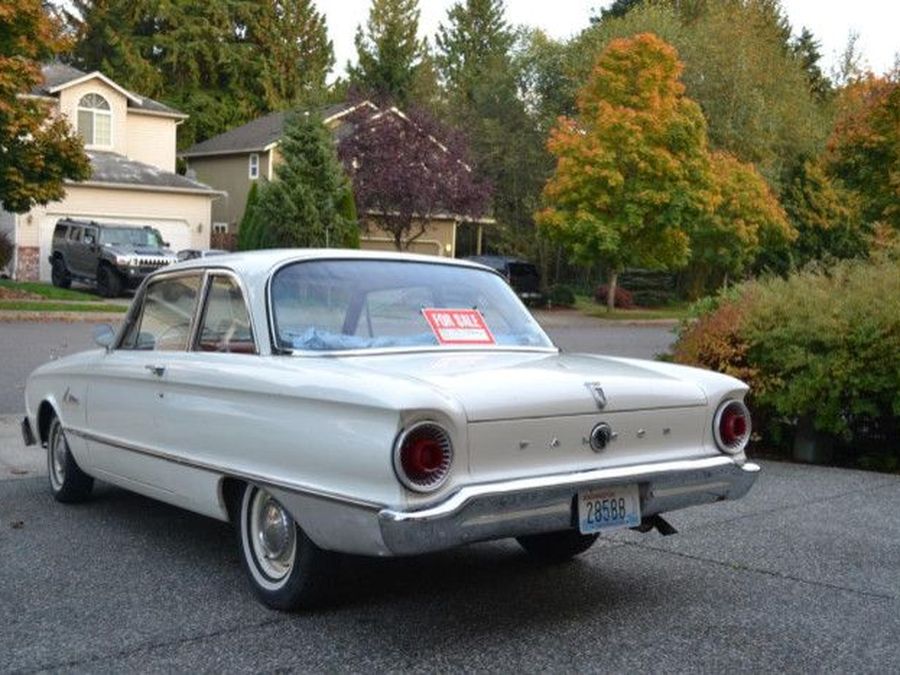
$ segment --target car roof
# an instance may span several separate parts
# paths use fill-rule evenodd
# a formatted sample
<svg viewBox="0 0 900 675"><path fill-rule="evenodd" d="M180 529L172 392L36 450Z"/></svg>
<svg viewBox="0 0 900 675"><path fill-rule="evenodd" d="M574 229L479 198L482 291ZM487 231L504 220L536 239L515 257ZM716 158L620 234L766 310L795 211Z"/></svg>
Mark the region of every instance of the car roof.
<svg viewBox="0 0 900 675"><path fill-rule="evenodd" d="M163 269L169 271L213 267L226 268L243 275L267 274L273 269L288 263L315 260L368 260L401 261L448 265L494 271L490 268L473 261L419 254L381 251L372 251L353 249L267 249L196 258L179 262Z"/></svg>

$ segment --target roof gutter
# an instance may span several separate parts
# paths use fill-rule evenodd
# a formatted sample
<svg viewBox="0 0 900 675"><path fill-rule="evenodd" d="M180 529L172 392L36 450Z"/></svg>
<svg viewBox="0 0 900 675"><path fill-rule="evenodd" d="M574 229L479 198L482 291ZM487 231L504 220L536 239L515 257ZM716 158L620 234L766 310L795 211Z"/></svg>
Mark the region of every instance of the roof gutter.
<svg viewBox="0 0 900 675"><path fill-rule="evenodd" d="M150 192L193 194L208 196L221 196L228 195L226 191L217 190L210 188L189 188L173 187L138 184L117 183L97 181L66 181L66 184L77 187L84 187L110 189L143 191Z"/></svg>

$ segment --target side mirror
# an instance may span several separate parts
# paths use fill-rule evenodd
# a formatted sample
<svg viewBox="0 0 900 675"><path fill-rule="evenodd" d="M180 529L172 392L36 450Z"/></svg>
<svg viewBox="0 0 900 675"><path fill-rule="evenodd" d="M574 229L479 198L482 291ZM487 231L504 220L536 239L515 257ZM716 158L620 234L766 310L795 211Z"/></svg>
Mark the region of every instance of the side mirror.
<svg viewBox="0 0 900 675"><path fill-rule="evenodd" d="M96 344L109 350L113 343L115 338L115 332L109 324L102 324L94 327L93 332L93 338Z"/></svg>

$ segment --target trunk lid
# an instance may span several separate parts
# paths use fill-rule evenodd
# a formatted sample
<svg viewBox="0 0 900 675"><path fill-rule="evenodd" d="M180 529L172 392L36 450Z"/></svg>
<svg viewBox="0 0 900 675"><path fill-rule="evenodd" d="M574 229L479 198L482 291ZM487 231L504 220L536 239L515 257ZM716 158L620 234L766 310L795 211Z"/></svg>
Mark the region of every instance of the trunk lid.
<svg viewBox="0 0 900 675"><path fill-rule="evenodd" d="M456 398L464 407L469 422L563 416L643 410L705 406L707 401L704 391L698 385L637 365L599 356L517 352L429 352L413 354L354 357L354 365L386 374L425 382ZM598 398L606 402L601 408Z"/></svg>

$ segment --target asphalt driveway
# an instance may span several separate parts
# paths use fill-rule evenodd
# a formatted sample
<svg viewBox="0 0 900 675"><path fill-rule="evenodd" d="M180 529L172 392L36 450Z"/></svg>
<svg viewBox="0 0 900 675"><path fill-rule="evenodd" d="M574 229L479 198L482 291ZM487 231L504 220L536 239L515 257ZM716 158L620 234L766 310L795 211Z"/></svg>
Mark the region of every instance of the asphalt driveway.
<svg viewBox="0 0 900 675"><path fill-rule="evenodd" d="M54 503L40 477L0 482L0 671L148 672L269 671L459 671L898 672L900 666L900 480L897 476L765 462L761 479L745 500L685 510L670 517L680 534L669 537L623 532L608 537L575 562L546 568L529 561L512 542L487 543L415 559L343 559L331 606L311 613L291 615L266 610L255 601L243 577L230 527L111 487L101 487L94 502L73 507Z"/></svg>

